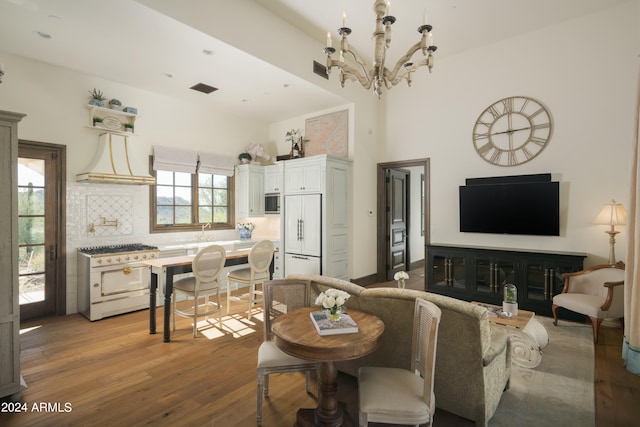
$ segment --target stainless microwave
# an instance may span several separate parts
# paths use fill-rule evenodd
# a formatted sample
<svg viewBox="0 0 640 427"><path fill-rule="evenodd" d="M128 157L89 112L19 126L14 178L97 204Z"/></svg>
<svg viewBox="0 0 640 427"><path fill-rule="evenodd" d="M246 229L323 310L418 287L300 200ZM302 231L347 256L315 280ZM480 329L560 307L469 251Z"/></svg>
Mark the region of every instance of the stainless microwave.
<svg viewBox="0 0 640 427"><path fill-rule="evenodd" d="M265 193L265 214L280 214L280 197L281 199L280 193Z"/></svg>

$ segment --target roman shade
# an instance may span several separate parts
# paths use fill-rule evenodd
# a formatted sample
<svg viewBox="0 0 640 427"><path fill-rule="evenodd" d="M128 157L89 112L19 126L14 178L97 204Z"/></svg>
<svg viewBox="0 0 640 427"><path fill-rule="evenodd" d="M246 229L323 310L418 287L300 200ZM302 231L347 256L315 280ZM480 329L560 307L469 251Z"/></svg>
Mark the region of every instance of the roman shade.
<svg viewBox="0 0 640 427"><path fill-rule="evenodd" d="M230 156L216 155L208 153L198 153L199 161L198 172L203 173L221 175L230 176L234 176L234 159Z"/></svg>
<svg viewBox="0 0 640 427"><path fill-rule="evenodd" d="M154 146L153 169L156 170L162 170L176 172L184 172L194 174L196 171L198 160L198 156L197 152L193 151L170 147Z"/></svg>

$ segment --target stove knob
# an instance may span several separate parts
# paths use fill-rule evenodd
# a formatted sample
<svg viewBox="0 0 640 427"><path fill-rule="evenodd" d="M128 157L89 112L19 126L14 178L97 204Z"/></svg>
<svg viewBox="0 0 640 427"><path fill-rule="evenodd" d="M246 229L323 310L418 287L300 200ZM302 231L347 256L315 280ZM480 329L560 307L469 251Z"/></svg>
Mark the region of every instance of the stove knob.
<svg viewBox="0 0 640 427"><path fill-rule="evenodd" d="M119 258L118 256L115 260L116 262L120 262L121 260L120 256Z"/></svg>
<svg viewBox="0 0 640 427"><path fill-rule="evenodd" d="M136 254L134 257L134 260L138 260L139 258L138 254L137 256Z"/></svg>
<svg viewBox="0 0 640 427"><path fill-rule="evenodd" d="M146 253L145 255L144 253L142 256L143 259L146 259L147 257Z"/></svg>
<svg viewBox="0 0 640 427"><path fill-rule="evenodd" d="M111 263L112 261L112 259L110 258L108 258L106 259L107 263Z"/></svg>
<svg viewBox="0 0 640 427"><path fill-rule="evenodd" d="M125 261L129 261L130 259L129 255L128 257L127 255L125 258Z"/></svg>

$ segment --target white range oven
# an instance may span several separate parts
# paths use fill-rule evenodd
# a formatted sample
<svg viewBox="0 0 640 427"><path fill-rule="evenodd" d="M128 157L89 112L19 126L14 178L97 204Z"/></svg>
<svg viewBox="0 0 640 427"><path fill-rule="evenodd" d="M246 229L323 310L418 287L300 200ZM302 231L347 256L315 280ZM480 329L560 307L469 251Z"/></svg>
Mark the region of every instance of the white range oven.
<svg viewBox="0 0 640 427"><path fill-rule="evenodd" d="M149 308L149 286L150 268L141 261L160 257L158 247L136 243L131 244L78 248L78 269L77 273L78 287L78 311L92 321L115 315L142 309ZM158 292L158 300L160 300L162 292Z"/></svg>

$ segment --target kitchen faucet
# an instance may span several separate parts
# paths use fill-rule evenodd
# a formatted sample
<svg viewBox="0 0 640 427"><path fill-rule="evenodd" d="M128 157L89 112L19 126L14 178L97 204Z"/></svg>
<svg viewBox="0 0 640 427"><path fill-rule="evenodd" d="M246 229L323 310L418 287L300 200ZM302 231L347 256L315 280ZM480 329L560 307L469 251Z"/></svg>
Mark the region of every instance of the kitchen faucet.
<svg viewBox="0 0 640 427"><path fill-rule="evenodd" d="M207 223L202 225L201 235L199 236L197 240L200 241L201 241L205 240L205 237L204 232L206 228L210 228L211 227L211 223ZM206 240L208 240L209 240L208 236Z"/></svg>

